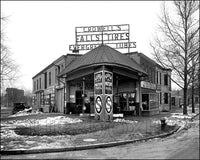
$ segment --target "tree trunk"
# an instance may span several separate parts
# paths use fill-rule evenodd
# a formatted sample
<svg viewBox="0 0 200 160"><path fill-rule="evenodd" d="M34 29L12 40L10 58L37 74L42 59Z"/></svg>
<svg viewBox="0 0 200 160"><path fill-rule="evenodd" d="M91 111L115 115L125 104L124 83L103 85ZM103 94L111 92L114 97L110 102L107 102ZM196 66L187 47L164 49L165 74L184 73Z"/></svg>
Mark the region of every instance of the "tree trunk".
<svg viewBox="0 0 200 160"><path fill-rule="evenodd" d="M183 92L184 96L183 103L184 101L183 110L183 114L187 115L187 87L184 87Z"/></svg>
<svg viewBox="0 0 200 160"><path fill-rule="evenodd" d="M195 113L194 102L194 80L192 83L192 93L191 91L192 97L192 113Z"/></svg>

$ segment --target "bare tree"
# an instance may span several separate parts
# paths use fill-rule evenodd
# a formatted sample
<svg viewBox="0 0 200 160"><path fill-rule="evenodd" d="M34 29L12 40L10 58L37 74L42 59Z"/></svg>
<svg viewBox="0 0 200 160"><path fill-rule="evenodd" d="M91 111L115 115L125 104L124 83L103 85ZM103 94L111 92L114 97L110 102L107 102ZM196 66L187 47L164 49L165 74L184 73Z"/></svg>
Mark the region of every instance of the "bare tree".
<svg viewBox="0 0 200 160"><path fill-rule="evenodd" d="M1 90L0 99L0 105L2 101L2 99L1 98L6 87L6 85L8 85L12 83L17 79L19 78L18 75L18 69L19 67L17 63L12 59L12 55L7 45L6 46L6 41L4 29L5 23L7 22L8 18L9 17L1 17L1 45L0 62L0 92Z"/></svg>
<svg viewBox="0 0 200 160"><path fill-rule="evenodd" d="M193 58L192 63L192 67L193 65L191 75L192 79L191 86L191 92L192 96L191 94L192 102L192 113L195 113L194 100L194 96L195 84L197 89L198 85L199 85L198 77L199 75L198 71L199 73L199 63L196 63L200 60L198 60L199 58L199 54L197 54L197 56Z"/></svg>
<svg viewBox="0 0 200 160"><path fill-rule="evenodd" d="M191 84L194 72L194 67L196 68L197 61L194 63L194 59L199 58L199 52L198 54L199 46L199 19L198 15L199 7L199 2L194 0L186 1L187 0L181 1L177 1L173 1L173 6L174 10L169 13L165 3L164 3L161 17L159 17L160 21L158 33L153 42L150 44L153 50L153 55L155 59L158 63L164 67L172 69L173 76L172 81L174 81L179 87L183 89L184 97L184 101L183 114L187 114L187 91L190 84Z"/></svg>

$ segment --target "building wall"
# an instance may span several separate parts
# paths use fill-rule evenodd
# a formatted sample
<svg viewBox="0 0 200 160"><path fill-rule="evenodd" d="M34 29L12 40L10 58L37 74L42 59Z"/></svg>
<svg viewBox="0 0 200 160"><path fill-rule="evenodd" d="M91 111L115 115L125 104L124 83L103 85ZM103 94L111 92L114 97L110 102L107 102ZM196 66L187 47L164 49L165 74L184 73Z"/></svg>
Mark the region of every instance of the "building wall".
<svg viewBox="0 0 200 160"><path fill-rule="evenodd" d="M160 66L155 62L143 54L142 53L134 52L132 53L128 53L127 55L140 64L143 69L148 73L148 76L145 78L141 80L144 81L140 84L146 83L145 84L149 84L143 89L153 89L155 85L156 86L154 90L156 91L157 95L157 100L159 105L159 109L160 111L167 110L167 111L171 109L171 78L170 80L171 74L171 70L167 69L164 68ZM165 75L167 75L167 84L165 83L166 79ZM143 85L143 86L144 87L146 85ZM167 96L167 100L166 98Z"/></svg>
<svg viewBox="0 0 200 160"><path fill-rule="evenodd" d="M7 103L8 108L9 107L12 107L14 103L25 102L24 92L25 91L20 89L14 88L7 88L6 91L6 95L5 95Z"/></svg>
<svg viewBox="0 0 200 160"><path fill-rule="evenodd" d="M169 70L164 69L158 66L156 68L156 80L157 92L159 95L159 107L161 111L169 111L171 108L171 77L170 79L171 75L171 71Z"/></svg>
<svg viewBox="0 0 200 160"><path fill-rule="evenodd" d="M46 112L50 112L48 108L51 106L54 106L54 111L59 112L64 112L65 100L65 95L64 97L65 92L64 83L64 79L60 79L60 80L57 79L57 75L63 71L75 58L76 57L80 55L71 54L67 54L60 57L44 69L41 71L35 76L34 76L32 80L33 84L33 91L34 95L33 99L34 107L40 109L38 108L43 108ZM51 97L50 103L46 103L49 102L49 97ZM45 74L46 76L46 81L45 78Z"/></svg>

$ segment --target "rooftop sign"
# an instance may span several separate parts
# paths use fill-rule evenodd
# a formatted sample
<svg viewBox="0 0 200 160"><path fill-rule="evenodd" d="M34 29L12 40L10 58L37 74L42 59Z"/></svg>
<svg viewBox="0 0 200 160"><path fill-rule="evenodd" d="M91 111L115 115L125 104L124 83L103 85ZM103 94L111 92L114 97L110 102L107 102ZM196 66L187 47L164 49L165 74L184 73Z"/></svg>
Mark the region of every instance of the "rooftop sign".
<svg viewBox="0 0 200 160"><path fill-rule="evenodd" d="M73 51L74 50L89 50L93 49L97 47L103 43L108 45L113 48L117 49L130 48L136 48L136 42L130 42L129 33L129 26L128 24L124 24L122 25L114 25L96 26L92 26L76 27L76 32L75 30L76 36L76 41L75 45L71 45L69 46L69 50Z"/></svg>

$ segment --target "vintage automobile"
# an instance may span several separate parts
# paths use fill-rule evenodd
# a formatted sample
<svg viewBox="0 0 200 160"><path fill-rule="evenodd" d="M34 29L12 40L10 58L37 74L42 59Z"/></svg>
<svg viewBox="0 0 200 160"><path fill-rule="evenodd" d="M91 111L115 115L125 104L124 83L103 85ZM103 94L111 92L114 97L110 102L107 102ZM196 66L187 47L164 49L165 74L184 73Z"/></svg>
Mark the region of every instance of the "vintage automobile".
<svg viewBox="0 0 200 160"><path fill-rule="evenodd" d="M19 103L14 103L13 112L12 113L14 114L20 111L22 111L26 109L29 109L30 107L31 106L27 106L26 103L21 102Z"/></svg>

